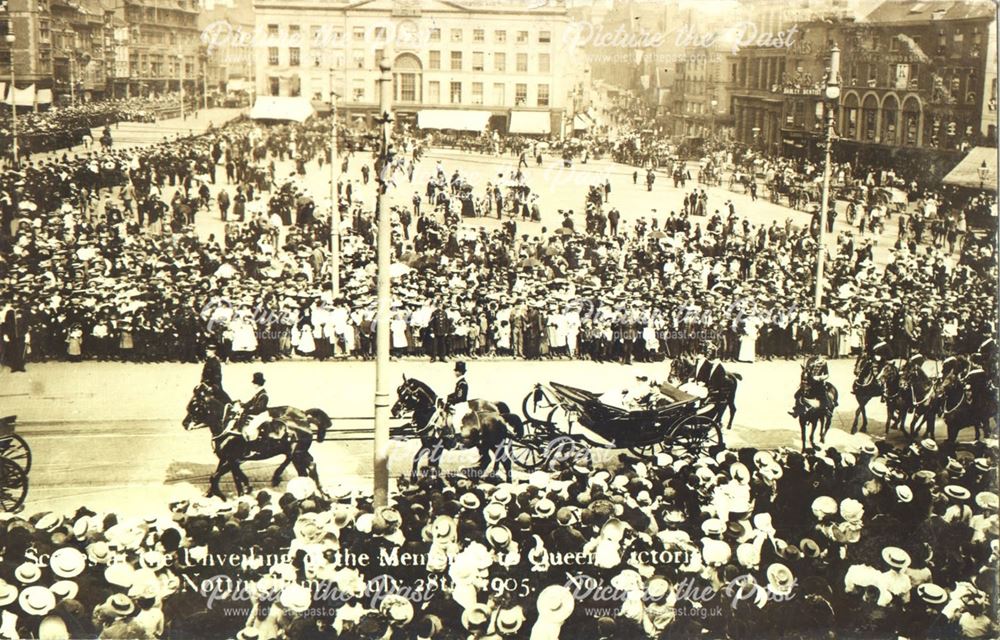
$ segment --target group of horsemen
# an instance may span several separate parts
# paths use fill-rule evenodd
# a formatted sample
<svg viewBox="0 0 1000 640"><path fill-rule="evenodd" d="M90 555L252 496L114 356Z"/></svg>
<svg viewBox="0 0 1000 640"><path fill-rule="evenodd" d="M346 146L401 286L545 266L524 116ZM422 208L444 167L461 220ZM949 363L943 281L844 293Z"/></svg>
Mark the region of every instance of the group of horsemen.
<svg viewBox="0 0 1000 640"><path fill-rule="evenodd" d="M635 383L623 390L615 389L600 396L602 402L627 410L658 408L697 397L705 398L710 403L720 386L724 369L719 361L701 357L695 362L688 379L678 388L659 384L645 376L637 377ZM244 403L236 403L225 433L239 434L249 441L262 437L282 438L288 430L299 430L308 435L307 427L269 418L268 400L263 373L253 373L254 394ZM977 353L970 356L967 369L962 367L962 361L953 355L941 361L939 380L958 375L967 393L994 393L996 342L991 338L983 342ZM803 366L802 383L795 394L793 409L788 413L797 419L812 409L823 415L832 416L836 400L825 391L830 373L826 359L812 355ZM437 399L436 411L425 428L436 429L444 442L455 443L455 432L451 418L457 404L468 402L469 394L465 362L460 361L455 364L455 388L446 397ZM883 341L874 345L870 352L861 356L855 372L859 375L854 385L880 384L881 371L894 360L888 344ZM900 378L908 381L911 386L927 388L931 380L923 367L926 357L916 354L903 362L899 369ZM218 395L223 395L221 363L211 348L202 370L201 383Z"/></svg>

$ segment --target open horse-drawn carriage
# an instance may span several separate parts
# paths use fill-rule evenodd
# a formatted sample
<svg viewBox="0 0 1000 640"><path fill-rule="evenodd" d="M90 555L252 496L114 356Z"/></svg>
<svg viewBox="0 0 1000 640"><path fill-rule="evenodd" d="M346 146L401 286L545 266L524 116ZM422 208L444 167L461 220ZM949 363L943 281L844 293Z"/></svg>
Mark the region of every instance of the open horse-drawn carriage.
<svg viewBox="0 0 1000 640"><path fill-rule="evenodd" d="M28 487L28 475L32 462L30 449L24 439L14 432L14 424L17 416L0 417L0 512L15 512L21 508L27 495Z"/></svg>
<svg viewBox="0 0 1000 640"><path fill-rule="evenodd" d="M554 461L564 461L590 457L590 447L624 449L644 459L651 459L661 452L677 457L690 457L722 447L721 426L715 415L715 407L668 384L658 386L663 397L647 408L631 410L601 402L601 394L551 382L547 385L539 384L525 397L522 408L525 419L522 433L510 444L514 464L528 470L544 467Z"/></svg>

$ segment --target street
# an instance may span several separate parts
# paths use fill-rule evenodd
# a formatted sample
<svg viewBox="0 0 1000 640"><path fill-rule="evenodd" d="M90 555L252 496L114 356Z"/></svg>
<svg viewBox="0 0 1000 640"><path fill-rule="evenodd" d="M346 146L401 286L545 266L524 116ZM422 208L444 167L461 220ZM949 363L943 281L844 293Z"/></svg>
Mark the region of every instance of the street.
<svg viewBox="0 0 1000 640"><path fill-rule="evenodd" d="M142 511L166 506L169 501L202 494L215 464L207 430L184 431L181 423L191 391L199 379L200 366L192 364L87 363L34 363L25 374L0 373L0 415L17 414L17 432L27 439L34 456L26 511L76 508L82 503L94 508ZM273 363L225 363L223 383L233 398L247 399L252 393L250 380L254 371L264 372L271 406L319 407L330 415L334 423L327 442L312 445L321 478L327 488L340 485L350 489L370 489L371 475L374 381L374 362L285 361ZM631 366L565 360L527 361L469 361L470 396L505 401L520 415L523 398L536 382L559 382L595 392L626 387L640 374L664 381L667 363L639 363ZM787 414L799 375L799 365L789 360L752 363L726 363L727 369L741 374L734 428L723 435L729 447L800 447L798 422ZM831 380L840 391L841 402L826 443L844 450L858 446L862 440L849 435L856 404L849 392L853 376L851 360L831 361ZM394 388L405 375L428 382L440 395L449 392L455 382L451 364L407 359L391 362L389 379ZM392 478L407 474L419 442L391 442L390 468ZM475 450L446 452L441 465L446 472L476 464ZM255 485L265 487L279 459L247 464L246 469ZM884 406L876 400L869 404L870 433L881 436L885 415ZM613 462L615 451L608 455L594 454L597 463ZM224 491L233 492L230 478L223 479ZM963 441L971 436L971 430L963 432ZM295 473L289 468L285 481Z"/></svg>

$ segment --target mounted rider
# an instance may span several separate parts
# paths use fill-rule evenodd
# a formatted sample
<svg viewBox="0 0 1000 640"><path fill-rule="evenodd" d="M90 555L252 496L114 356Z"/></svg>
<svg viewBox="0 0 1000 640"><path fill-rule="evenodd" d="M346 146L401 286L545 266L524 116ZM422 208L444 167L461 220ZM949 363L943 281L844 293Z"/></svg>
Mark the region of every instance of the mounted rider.
<svg viewBox="0 0 1000 640"><path fill-rule="evenodd" d="M248 440L254 440L259 436L262 423L267 420L269 399L264 387L265 381L263 374L255 371L252 378L252 383L256 388L254 394L244 405L241 413L236 422L235 428Z"/></svg>
<svg viewBox="0 0 1000 640"><path fill-rule="evenodd" d="M216 347L211 344L206 347L206 358L201 375L201 383L207 386L214 397L220 396L224 395L222 383L222 374L221 363L216 354Z"/></svg>
<svg viewBox="0 0 1000 640"><path fill-rule="evenodd" d="M829 400L825 391L825 387L830 374L828 364L825 358L813 355L808 357L803 367L802 379L805 384L798 388L794 396L794 405L792 410L787 413L798 419L802 415L802 411L805 407L807 398L818 401L825 411L832 411L833 407L829 405Z"/></svg>
<svg viewBox="0 0 1000 640"><path fill-rule="evenodd" d="M446 401L449 408L459 403L468 402L469 388L468 383L465 377L467 370L465 361L458 361L455 365L454 371L457 377L454 391L448 395Z"/></svg>
<svg viewBox="0 0 1000 640"><path fill-rule="evenodd" d="M469 388L466 378L467 368L465 361L456 361L454 372L457 377L454 390L444 399L438 399L435 411L428 423L428 427L438 430L446 448L453 448L456 443L456 433L452 421L455 405L468 402Z"/></svg>

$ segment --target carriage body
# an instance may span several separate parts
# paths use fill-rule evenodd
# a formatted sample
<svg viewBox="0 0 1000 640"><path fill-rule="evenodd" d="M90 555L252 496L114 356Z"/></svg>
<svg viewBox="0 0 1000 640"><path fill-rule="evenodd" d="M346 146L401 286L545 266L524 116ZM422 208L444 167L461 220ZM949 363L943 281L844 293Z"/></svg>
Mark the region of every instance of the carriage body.
<svg viewBox="0 0 1000 640"><path fill-rule="evenodd" d="M31 452L25 440L19 435L15 433L16 416L0 417L0 512L16 512L21 508L27 495L28 485L28 475L31 465Z"/></svg>
<svg viewBox="0 0 1000 640"><path fill-rule="evenodd" d="M539 468L555 462L590 457L589 448L612 449L625 449L644 459L654 459L657 454L666 453L674 457L692 457L721 445L721 428L711 414L713 407L702 399L688 394L669 384L660 385L660 389L671 402L664 402L645 409L629 410L602 402L600 394L558 383L538 384L525 398L522 406L525 419L523 434L513 442L514 462L524 469Z"/></svg>

